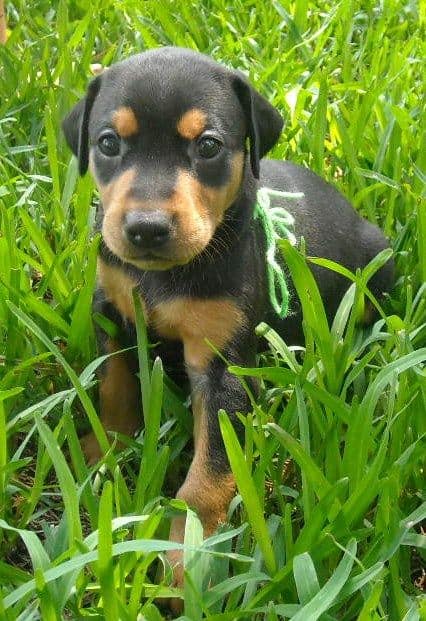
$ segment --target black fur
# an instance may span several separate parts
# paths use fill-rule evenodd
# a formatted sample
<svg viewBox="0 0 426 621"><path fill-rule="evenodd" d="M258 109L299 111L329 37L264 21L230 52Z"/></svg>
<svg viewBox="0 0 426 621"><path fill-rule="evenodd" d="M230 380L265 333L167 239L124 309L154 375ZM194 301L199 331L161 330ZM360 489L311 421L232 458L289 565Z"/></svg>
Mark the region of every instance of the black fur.
<svg viewBox="0 0 426 621"><path fill-rule="evenodd" d="M93 105L100 88L100 77L98 76L89 84L87 95L80 101L77 104L63 122L62 126L64 134L73 153L78 157L80 174L83 175L87 172L89 161L89 146L88 131L90 115Z"/></svg>

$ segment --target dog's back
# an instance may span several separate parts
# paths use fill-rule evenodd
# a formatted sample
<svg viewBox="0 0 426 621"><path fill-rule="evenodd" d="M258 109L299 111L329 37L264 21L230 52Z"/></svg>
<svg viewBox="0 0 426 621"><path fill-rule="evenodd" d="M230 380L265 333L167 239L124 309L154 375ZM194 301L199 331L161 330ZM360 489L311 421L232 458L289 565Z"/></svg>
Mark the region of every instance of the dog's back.
<svg viewBox="0 0 426 621"><path fill-rule="evenodd" d="M360 216L346 199L330 184L308 169L289 162L263 159L260 168L260 185L287 192L304 193L302 198L289 198L273 197L273 205L282 206L295 218L295 234L298 239L304 238L307 256L329 259L345 267L354 273L360 268L364 268L379 252L389 246L388 242L380 229ZM345 292L351 284L348 279L326 268L311 264L329 319L332 319ZM268 314L268 318L287 340L300 342L303 336L301 330L300 304L294 293L291 312L294 320L279 322L273 312ZM369 288L379 300L384 292L389 292L394 282L394 260L390 260L370 279Z"/></svg>

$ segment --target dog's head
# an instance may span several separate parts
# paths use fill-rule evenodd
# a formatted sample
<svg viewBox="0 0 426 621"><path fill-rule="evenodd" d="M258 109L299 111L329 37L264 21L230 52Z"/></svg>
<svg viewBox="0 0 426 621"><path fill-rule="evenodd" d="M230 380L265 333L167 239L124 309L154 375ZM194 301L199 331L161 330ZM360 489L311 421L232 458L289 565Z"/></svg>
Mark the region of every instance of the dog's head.
<svg viewBox="0 0 426 621"><path fill-rule="evenodd" d="M243 178L246 156L246 138L250 143L250 167L255 178L259 176L259 161L277 141L283 122L277 111L238 74L226 69L204 55L178 48L163 48L134 56L113 66L90 83L87 94L73 109L63 122L63 129L69 146L78 158L80 173L84 174L89 166L99 189L104 213L102 231L104 241L111 251L123 260L143 269L167 269L187 263L206 248L229 208L237 198Z"/></svg>

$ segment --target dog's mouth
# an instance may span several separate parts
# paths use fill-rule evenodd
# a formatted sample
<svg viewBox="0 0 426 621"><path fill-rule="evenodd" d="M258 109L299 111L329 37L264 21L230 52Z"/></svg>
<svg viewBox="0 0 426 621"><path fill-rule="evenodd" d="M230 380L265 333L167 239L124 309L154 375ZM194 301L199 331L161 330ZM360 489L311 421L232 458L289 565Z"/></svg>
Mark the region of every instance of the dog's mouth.
<svg viewBox="0 0 426 621"><path fill-rule="evenodd" d="M128 258L129 261L161 261L165 261L164 257L159 256L154 253L155 252L148 251L146 252L139 253L136 255L129 255Z"/></svg>
<svg viewBox="0 0 426 621"><path fill-rule="evenodd" d="M126 262L146 271L167 270L184 265L190 261L191 257L182 258L163 256L150 251L147 251L132 255L123 256L122 259Z"/></svg>

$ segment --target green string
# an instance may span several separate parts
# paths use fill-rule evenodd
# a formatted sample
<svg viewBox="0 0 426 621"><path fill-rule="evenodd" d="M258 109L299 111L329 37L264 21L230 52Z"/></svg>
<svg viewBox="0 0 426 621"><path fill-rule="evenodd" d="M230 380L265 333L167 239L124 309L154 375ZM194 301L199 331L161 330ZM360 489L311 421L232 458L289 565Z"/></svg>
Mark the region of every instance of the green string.
<svg viewBox="0 0 426 621"><path fill-rule="evenodd" d="M285 318L289 309L289 293L283 268L276 260L276 244L279 239L287 239L292 245L296 245L297 241L294 232L294 218L284 207L271 207L271 197L294 199L303 197L304 193L297 193L274 190L266 187L260 187L257 192L257 201L255 206L254 217L260 221L265 232L266 244L267 273L269 294L272 306L280 318Z"/></svg>

